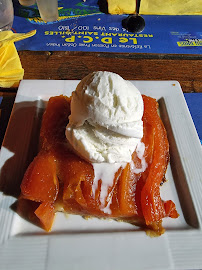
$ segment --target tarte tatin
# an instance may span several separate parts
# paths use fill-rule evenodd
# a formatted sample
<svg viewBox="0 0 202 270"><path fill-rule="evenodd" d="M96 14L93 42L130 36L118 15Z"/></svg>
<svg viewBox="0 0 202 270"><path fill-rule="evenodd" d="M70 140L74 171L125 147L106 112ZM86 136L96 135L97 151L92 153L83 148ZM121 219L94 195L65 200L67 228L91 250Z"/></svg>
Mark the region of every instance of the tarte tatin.
<svg viewBox="0 0 202 270"><path fill-rule="evenodd" d="M150 97L143 95L144 106L143 123L143 137L141 141L145 146L144 157L147 164L147 169L143 172L134 171L129 162L123 169L121 166L115 174L113 185L108 188L107 195L104 204L106 208L110 203L110 211L103 211L100 200L100 195L102 179L98 180L98 186L95 193L92 189L94 176L94 172L92 164L86 161L73 152L69 147L65 135L65 131L70 113L70 105L71 99L63 95L50 98L42 120L42 124L40 134L40 151L29 166L22 181L20 200L33 201L37 204L34 214L39 219L42 226L46 231L50 231L54 220L55 213L60 210L70 214L75 214L88 217L107 218L129 222L149 231L153 231L157 235L161 235L164 231L161 220L165 217L177 218L178 216L175 205L171 200L163 201L160 196L160 186L165 180L165 175L169 159L169 145L165 128L157 112L158 104L156 100ZM136 168L141 167L141 162L136 150L131 157Z"/></svg>

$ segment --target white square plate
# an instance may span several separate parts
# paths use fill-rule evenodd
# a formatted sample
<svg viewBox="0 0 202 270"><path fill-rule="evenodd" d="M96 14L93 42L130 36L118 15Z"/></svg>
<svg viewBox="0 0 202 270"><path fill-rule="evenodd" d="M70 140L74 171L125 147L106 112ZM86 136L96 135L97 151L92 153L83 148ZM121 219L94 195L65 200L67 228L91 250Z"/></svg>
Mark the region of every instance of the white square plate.
<svg viewBox="0 0 202 270"><path fill-rule="evenodd" d="M39 269L44 270L61 269L104 270L114 269L118 270L153 269L197 269L202 268L202 232L201 228L202 218L202 154L200 142L190 115L179 83L175 81L132 81L142 93L153 97L159 100L161 117L167 129L171 152L171 161L166 176L169 181L165 183L161 189L162 199L170 199L174 201L181 216L177 219L164 219L164 225L167 230L165 234L157 238L150 238L141 230L129 224L118 222L93 219L85 220L78 216L71 216L67 218L62 214L57 214L51 234L46 233L40 228L26 221L16 214L11 208L19 193L21 181L26 168L36 153L41 117L49 97L62 94L70 96L79 81L25 80L20 84L0 155L0 269L19 270L26 269Z"/></svg>

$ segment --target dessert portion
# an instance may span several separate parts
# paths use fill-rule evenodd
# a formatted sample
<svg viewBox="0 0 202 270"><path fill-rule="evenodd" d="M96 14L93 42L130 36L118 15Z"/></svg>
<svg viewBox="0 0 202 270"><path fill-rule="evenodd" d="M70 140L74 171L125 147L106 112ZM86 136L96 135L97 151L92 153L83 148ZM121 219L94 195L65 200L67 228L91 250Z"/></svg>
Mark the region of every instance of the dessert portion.
<svg viewBox="0 0 202 270"><path fill-rule="evenodd" d="M160 196L160 186L165 180L165 175L169 159L169 146L165 129L157 111L158 107L157 101L151 97L141 96L137 88L116 74L109 72L94 72L86 77L80 82L70 98L63 96L51 97L43 117L40 135L40 151L26 171L21 186L21 195L19 199L30 203L37 202L33 213L40 220L42 227L50 232L56 211L63 211L67 213L100 218L107 218L129 222L151 231L158 235L163 234L162 219L166 217L177 218L178 214L172 201L163 201Z"/></svg>

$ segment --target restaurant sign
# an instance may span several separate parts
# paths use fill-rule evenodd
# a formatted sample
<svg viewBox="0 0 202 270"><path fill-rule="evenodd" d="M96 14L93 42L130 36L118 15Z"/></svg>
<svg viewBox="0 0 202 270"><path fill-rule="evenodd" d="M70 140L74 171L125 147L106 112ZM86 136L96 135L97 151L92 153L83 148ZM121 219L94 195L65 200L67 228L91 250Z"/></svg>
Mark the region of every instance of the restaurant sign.
<svg viewBox="0 0 202 270"><path fill-rule="evenodd" d="M201 16L155 16L147 15L143 16L146 22L146 26L143 32L138 34L131 33L125 30L122 26L122 20L128 15L110 15L101 12L96 0L73 0L69 1L59 0L58 5L59 19L55 22L46 23L39 17L39 12L36 5L29 7L24 7L19 4L18 1L14 2L15 14L15 18L13 27L13 31L18 32L25 32L36 29L38 33L33 37L15 44L18 50L22 50L69 51L87 51L129 53L157 53L180 54L202 54L202 33L200 28Z"/></svg>

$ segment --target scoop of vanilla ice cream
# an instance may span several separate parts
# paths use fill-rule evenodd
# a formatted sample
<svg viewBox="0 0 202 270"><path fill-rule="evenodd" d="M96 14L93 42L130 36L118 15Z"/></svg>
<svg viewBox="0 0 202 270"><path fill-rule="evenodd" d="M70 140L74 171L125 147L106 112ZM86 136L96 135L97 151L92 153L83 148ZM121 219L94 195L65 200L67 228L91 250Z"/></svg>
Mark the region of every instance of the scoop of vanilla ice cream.
<svg viewBox="0 0 202 270"><path fill-rule="evenodd" d="M72 95L71 106L71 114L69 118L69 123L66 129L66 136L69 142L75 151L84 158L91 162L106 162L110 163L121 162L131 162L131 156L143 135L143 124L142 120L143 112L143 102L141 94L135 86L130 82L125 80L117 74L105 71L98 71L90 74L83 79L81 81Z"/></svg>

